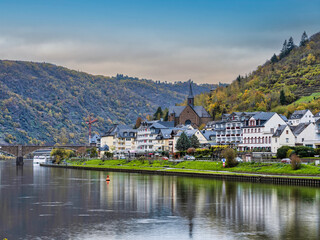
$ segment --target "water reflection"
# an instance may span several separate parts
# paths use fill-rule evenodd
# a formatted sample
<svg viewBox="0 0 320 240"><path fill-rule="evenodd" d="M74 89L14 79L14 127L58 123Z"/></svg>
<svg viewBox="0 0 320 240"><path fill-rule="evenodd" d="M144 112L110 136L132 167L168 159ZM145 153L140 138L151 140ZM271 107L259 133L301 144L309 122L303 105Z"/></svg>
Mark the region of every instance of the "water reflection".
<svg viewBox="0 0 320 240"><path fill-rule="evenodd" d="M0 239L6 237L10 239L55 239L59 238L74 239L206 239L214 238L233 239L317 239L319 235L319 189L315 188L270 185L213 180L209 179L160 176L134 174L43 168L28 162L21 168L16 168L15 163L0 162ZM107 173L112 180L108 184L105 180Z"/></svg>

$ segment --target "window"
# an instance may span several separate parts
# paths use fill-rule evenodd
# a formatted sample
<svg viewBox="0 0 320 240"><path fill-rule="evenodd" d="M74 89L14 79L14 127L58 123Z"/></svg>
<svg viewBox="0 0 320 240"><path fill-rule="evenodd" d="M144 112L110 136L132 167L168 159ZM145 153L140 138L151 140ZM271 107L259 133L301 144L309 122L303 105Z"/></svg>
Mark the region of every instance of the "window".
<svg viewBox="0 0 320 240"><path fill-rule="evenodd" d="M270 131L272 133L274 133L274 128L271 128Z"/></svg>
<svg viewBox="0 0 320 240"><path fill-rule="evenodd" d="M288 132L290 131L286 130L286 134L290 133Z"/></svg>
<svg viewBox="0 0 320 240"><path fill-rule="evenodd" d="M244 133L246 133L246 129L244 129Z"/></svg>
<svg viewBox="0 0 320 240"><path fill-rule="evenodd" d="M277 138L275 138L275 143L277 143Z"/></svg>
<svg viewBox="0 0 320 240"><path fill-rule="evenodd" d="M286 138L286 143L289 143L289 138Z"/></svg>
<svg viewBox="0 0 320 240"><path fill-rule="evenodd" d="M302 138L302 142L304 142L304 138Z"/></svg>

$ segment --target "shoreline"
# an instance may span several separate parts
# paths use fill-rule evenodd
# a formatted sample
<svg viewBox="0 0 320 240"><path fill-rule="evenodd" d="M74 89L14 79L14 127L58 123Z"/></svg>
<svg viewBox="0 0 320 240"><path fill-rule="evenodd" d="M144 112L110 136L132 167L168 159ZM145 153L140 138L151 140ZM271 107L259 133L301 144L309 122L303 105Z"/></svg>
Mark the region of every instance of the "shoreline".
<svg viewBox="0 0 320 240"><path fill-rule="evenodd" d="M236 181L251 182L260 183L277 184L288 185L307 186L320 187L320 177L316 176L303 176L295 175L297 176L287 175L273 175L257 173L243 173L223 171L196 170L188 169L177 169L167 168L155 170L149 169L132 169L116 167L117 168L103 167L77 166L64 165L44 164L43 163L39 166L46 167L50 167L71 169L86 170L104 171L117 172L136 173L145 174L160 175L177 176L192 177L211 178L215 179Z"/></svg>

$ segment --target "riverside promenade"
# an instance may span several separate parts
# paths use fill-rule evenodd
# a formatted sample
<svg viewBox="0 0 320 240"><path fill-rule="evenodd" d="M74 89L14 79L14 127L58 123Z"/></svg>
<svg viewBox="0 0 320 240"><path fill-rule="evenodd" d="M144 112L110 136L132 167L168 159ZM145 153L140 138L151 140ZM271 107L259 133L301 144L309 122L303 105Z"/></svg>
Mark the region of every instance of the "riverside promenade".
<svg viewBox="0 0 320 240"><path fill-rule="evenodd" d="M139 168L133 169L134 168L116 167L115 168L109 167L96 167L83 165L77 166L65 164L64 165L50 164L40 164L40 166L45 167L63 168L81 170L90 170L112 172L125 172L130 173L151 174L158 175L179 176L192 177L211 178L224 180L237 181L241 181L259 183L278 184L307 186L320 187L320 177L318 176L285 175L261 174L262 173L240 173L236 172L222 171L200 170L164 167L161 169L143 169Z"/></svg>

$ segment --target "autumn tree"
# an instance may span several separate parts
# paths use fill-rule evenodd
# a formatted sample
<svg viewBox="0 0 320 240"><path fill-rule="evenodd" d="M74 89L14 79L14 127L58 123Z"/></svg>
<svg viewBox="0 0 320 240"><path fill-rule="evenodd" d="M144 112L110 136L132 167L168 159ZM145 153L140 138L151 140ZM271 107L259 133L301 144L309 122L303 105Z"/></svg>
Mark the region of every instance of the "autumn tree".
<svg viewBox="0 0 320 240"><path fill-rule="evenodd" d="M135 124L134 128L136 129L140 127L142 120L142 118L140 117L138 117Z"/></svg>
<svg viewBox="0 0 320 240"><path fill-rule="evenodd" d="M236 156L236 153L234 149L230 148L227 148L223 150L222 153L221 153L224 158L226 158L226 166L229 167L233 167L237 165L237 161L235 160Z"/></svg>

